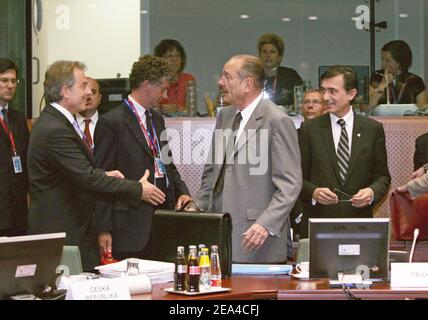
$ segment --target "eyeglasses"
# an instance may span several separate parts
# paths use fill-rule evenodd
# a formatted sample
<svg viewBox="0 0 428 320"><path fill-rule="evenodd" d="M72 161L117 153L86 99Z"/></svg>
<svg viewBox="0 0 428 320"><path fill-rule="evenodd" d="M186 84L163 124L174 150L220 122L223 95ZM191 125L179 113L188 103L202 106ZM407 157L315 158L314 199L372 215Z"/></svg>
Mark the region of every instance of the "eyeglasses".
<svg viewBox="0 0 428 320"><path fill-rule="evenodd" d="M14 78L0 78L0 82L2 85L6 85L10 82L12 85L16 85L19 84L20 81L18 79Z"/></svg>
<svg viewBox="0 0 428 320"><path fill-rule="evenodd" d="M308 105L311 104L316 105L320 105L323 103L319 100L315 99L311 100L309 99L305 99L303 102L304 105Z"/></svg>
<svg viewBox="0 0 428 320"><path fill-rule="evenodd" d="M352 200L352 196L336 188L332 191L335 193L339 196L339 202L351 202ZM341 198L343 199L340 199Z"/></svg>

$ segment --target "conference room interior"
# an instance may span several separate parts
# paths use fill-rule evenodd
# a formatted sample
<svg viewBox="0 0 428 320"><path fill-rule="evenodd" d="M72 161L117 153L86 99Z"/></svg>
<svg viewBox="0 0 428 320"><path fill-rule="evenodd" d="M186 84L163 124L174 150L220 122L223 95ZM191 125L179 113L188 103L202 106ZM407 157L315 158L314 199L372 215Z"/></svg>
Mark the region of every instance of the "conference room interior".
<svg viewBox="0 0 428 320"><path fill-rule="evenodd" d="M354 105L354 111L370 116L364 112L368 97L369 80L372 73L381 68L381 47L391 40L405 40L413 52L413 62L409 71L421 77L426 85L428 78L428 0L346 0L233 0L178 0L75 0L71 1L51 0L0 0L0 56L12 58L18 65L20 70L18 86L14 104L27 117L30 128L36 121L45 104L43 97L43 77L48 66L56 60L75 60L84 62L87 67L86 74L103 82L127 79L133 62L145 54L153 54L155 46L163 39L177 39L183 46L187 55L187 63L184 71L195 76L197 85L197 117L165 118L167 129L173 129L182 134L185 129L182 122L191 121L193 132L204 128L211 134L215 124L215 117L208 117L207 100L217 104L219 93L217 82L221 76L223 65L233 55L244 53L258 56L257 39L265 33L276 33L283 39L285 47L281 65L295 69L303 81L309 81L312 87L318 87L322 70L327 66L342 65L358 67L367 77L362 82L367 91L360 104ZM392 178L390 190L375 209L375 218L389 218L391 210L389 199L394 190L408 181L413 170L413 156L416 138L428 131L428 118L422 115L407 117L372 117L382 123L385 131L389 170ZM239 288L236 294L216 295L217 299L337 299L348 298L339 291L330 291L326 282L314 282L300 287L297 279L289 283L279 276L261 281L249 289L243 287L248 278L233 277L227 281ZM177 166L192 195L198 190L204 163L192 164L177 162ZM428 292L393 292L383 284L363 298L381 299L427 298ZM174 154L180 159L184 159L186 137L182 136L177 142L173 137L170 143ZM420 241L413 258L417 262L428 262L428 242ZM411 241L397 241L390 231L390 249L410 251ZM137 296L138 299L172 299L158 288L150 295ZM293 242L293 264L299 261L299 242ZM210 139L203 139L199 146L205 150L209 147ZM297 128L303 119L298 115L292 117Z"/></svg>

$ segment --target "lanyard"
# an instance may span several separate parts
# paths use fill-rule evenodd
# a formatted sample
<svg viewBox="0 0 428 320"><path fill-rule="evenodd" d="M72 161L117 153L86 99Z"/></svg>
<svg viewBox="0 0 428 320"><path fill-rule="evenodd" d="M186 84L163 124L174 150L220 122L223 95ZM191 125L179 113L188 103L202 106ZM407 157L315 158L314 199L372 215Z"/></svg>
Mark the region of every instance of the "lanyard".
<svg viewBox="0 0 428 320"><path fill-rule="evenodd" d="M400 90L399 93L398 98L396 97L395 92L395 87L393 84L391 87L391 92L394 103L397 104L399 103L403 94L403 93L408 81L408 77L406 77L405 82L400 86Z"/></svg>
<svg viewBox="0 0 428 320"><path fill-rule="evenodd" d="M0 123L3 128L8 136L10 141L13 154L14 155L16 156L17 154L17 152L13 135L12 131L9 129L3 119L0 118Z"/></svg>
<svg viewBox="0 0 428 320"><path fill-rule="evenodd" d="M139 115L133 103L130 99L125 99L124 101L128 108L133 112L137 119L139 123L151 151L153 156L156 158L160 158L160 148L159 143L156 137L157 137L156 128L152 120L151 122L153 130L153 138L151 134L148 130L147 130L145 125ZM146 116L146 121L148 121L147 117Z"/></svg>

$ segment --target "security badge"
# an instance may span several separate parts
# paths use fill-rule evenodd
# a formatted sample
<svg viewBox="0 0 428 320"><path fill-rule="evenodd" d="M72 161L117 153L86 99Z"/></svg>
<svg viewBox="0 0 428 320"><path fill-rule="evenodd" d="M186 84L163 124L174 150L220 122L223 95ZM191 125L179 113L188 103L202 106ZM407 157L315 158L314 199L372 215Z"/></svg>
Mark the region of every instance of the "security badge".
<svg viewBox="0 0 428 320"><path fill-rule="evenodd" d="M164 165L162 161L159 157L155 157L154 160L155 174L155 178L164 178L166 173L165 165Z"/></svg>
<svg viewBox="0 0 428 320"><path fill-rule="evenodd" d="M16 155L12 156L12 160L14 169L14 171L17 175L17 173L22 173L22 165L21 161L20 156L15 153L15 154Z"/></svg>

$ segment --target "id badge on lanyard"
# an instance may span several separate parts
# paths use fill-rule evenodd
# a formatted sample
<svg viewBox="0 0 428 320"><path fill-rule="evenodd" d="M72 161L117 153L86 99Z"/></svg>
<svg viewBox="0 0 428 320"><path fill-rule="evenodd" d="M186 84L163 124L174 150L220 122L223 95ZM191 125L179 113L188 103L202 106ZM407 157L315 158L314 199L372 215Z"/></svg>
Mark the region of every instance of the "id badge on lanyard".
<svg viewBox="0 0 428 320"><path fill-rule="evenodd" d="M166 171L165 166L160 158L156 157L154 159L155 177L156 178L164 178L166 173Z"/></svg>
<svg viewBox="0 0 428 320"><path fill-rule="evenodd" d="M22 165L21 160L19 155L15 154L12 156L13 168L14 166L14 171L17 175L17 173L22 173Z"/></svg>

